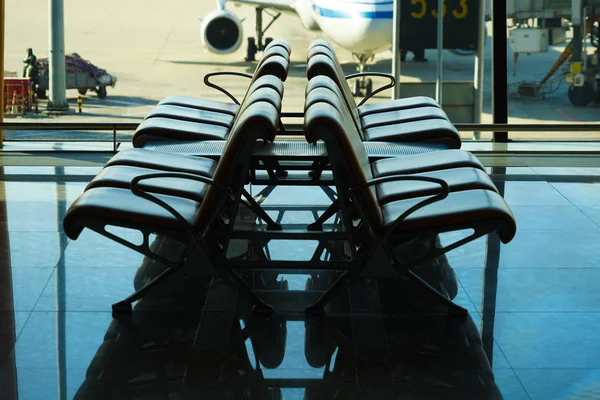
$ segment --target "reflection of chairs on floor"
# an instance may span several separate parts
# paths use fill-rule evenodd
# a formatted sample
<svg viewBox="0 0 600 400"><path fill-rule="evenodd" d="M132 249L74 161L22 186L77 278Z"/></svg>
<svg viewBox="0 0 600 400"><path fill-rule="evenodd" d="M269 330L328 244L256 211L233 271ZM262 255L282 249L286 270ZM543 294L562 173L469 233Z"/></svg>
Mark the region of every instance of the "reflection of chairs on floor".
<svg viewBox="0 0 600 400"><path fill-rule="evenodd" d="M345 322L326 327L332 322L313 323L307 331L305 354L310 364L313 368L325 367L322 381L306 388L305 400L360 399L458 399L500 400L502 396L495 382L493 372L484 352L477 328L470 317L460 320L431 316L427 318L416 317L386 320L387 330L387 349L382 353L357 354L352 345L352 324ZM369 317L361 321L359 317L354 323L368 323Z"/></svg>
<svg viewBox="0 0 600 400"><path fill-rule="evenodd" d="M203 316L200 311L173 311L170 304L145 298L135 306L131 319L113 320L106 333L104 340L90 364L86 373L86 378L74 398L79 400L132 399L212 398L237 399L244 398L246 391L250 390L254 398L267 399L278 399L274 395L279 391L266 386L260 368L277 368L283 359L285 351L286 321L269 321L246 333L238 321L233 321L231 332L224 334L230 340L225 348L215 348L213 352L196 351L194 347L198 326ZM250 358L243 341L248 337L252 346L254 358ZM207 293L198 293L199 298ZM215 335L224 335L222 331Z"/></svg>
<svg viewBox="0 0 600 400"><path fill-rule="evenodd" d="M201 312L174 310L170 304L145 298L134 307L131 319L113 320L86 373L86 378L75 396L76 400L125 399L217 398L222 399L281 399L282 387L304 388L306 400L361 399L469 399L494 400L502 398L483 350L477 329L471 318L454 319L443 316L414 316L386 319L385 346L381 352L363 352L365 343L358 343L355 331L357 324L369 324L371 316L357 316L311 320L306 326L305 356L311 368L323 370L321 378L306 379L302 371L291 377L288 371L282 379L265 377L264 369L277 370L285 356L287 332L285 319L252 317L241 322L234 316L229 332L212 331L213 341L222 344L207 351L196 349L198 328L204 318L223 318L223 314L209 315ZM197 293L200 298L207 293ZM290 345L302 346L301 342ZM374 341L382 338L372 337Z"/></svg>

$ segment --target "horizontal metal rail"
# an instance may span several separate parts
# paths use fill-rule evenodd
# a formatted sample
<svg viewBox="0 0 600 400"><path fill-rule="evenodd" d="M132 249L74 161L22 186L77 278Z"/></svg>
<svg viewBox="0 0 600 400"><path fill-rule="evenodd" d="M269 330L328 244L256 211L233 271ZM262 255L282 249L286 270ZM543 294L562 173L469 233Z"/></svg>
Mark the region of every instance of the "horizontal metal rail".
<svg viewBox="0 0 600 400"><path fill-rule="evenodd" d="M101 131L135 131L140 123L99 123L77 122L50 122L46 123L30 122L24 122L20 123L14 122L5 122L0 124L0 129L7 130L12 130L33 131L37 130L42 131L67 130L78 130Z"/></svg>
<svg viewBox="0 0 600 400"><path fill-rule="evenodd" d="M600 123L581 123L559 124L466 124L454 124L458 131L471 132L475 131L484 132L504 131L513 132L563 132L567 131L576 132L581 132L600 131ZM110 131L135 131L139 124L137 123L110 123L102 122L98 123L78 122L49 122L45 123L33 122L4 122L0 124L0 129L7 130L38 131L69 130Z"/></svg>

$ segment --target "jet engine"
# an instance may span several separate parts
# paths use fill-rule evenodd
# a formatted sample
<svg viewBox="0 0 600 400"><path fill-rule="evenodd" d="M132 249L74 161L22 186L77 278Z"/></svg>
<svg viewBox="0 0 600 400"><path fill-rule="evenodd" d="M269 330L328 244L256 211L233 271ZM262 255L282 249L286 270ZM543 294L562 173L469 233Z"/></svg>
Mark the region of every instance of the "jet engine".
<svg viewBox="0 0 600 400"><path fill-rule="evenodd" d="M215 10L209 14L203 19L200 30L202 43L211 52L219 54L228 54L234 52L241 46L243 37L243 28L242 23L236 15L226 10Z"/></svg>

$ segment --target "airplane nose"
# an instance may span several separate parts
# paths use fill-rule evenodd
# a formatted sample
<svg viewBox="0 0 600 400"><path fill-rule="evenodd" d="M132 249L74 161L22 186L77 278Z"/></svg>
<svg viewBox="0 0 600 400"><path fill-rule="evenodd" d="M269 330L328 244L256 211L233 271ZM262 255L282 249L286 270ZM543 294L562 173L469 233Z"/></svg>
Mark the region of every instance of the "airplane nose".
<svg viewBox="0 0 600 400"><path fill-rule="evenodd" d="M368 53L386 50L391 47L392 37L392 19L376 18L353 17L351 18L342 18L328 19L324 22L328 26L323 30L331 36L331 39L343 47L349 49L356 53Z"/></svg>

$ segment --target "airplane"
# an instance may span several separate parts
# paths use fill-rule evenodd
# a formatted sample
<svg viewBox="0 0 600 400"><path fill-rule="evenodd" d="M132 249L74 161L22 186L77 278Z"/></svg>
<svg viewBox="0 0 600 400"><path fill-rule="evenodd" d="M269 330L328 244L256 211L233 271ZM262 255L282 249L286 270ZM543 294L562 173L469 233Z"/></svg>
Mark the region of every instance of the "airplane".
<svg viewBox="0 0 600 400"><path fill-rule="evenodd" d="M246 61L254 61L256 52L262 51L272 38L265 38L266 32L283 13L297 14L306 30L325 33L330 39L341 47L349 51L357 58L357 72L367 72L367 62L373 61L374 55L392 48L394 0L216 0L216 10L210 13L202 20L201 31L201 41L209 51L218 54L229 54L239 49L243 40L243 22L232 12L226 9L227 2L237 5L246 5L256 7L256 18L255 23L256 37L248 37ZM424 21L423 17L437 17L437 10L430 8L427 0L410 0L410 16L416 21ZM472 0L460 0L457 7L452 10L448 9L446 15L458 19L466 17ZM372 93L372 80L363 78L356 81L354 90L357 97L364 88L366 97ZM272 19L265 26L263 22L263 12ZM468 50L460 54L469 54Z"/></svg>

